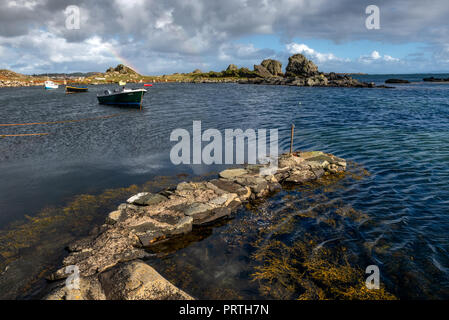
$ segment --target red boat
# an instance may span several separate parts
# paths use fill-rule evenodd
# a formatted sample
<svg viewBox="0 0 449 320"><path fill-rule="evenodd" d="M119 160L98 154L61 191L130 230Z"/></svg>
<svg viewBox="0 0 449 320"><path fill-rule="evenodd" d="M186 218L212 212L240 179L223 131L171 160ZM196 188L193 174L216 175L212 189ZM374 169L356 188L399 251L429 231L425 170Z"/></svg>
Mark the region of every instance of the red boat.
<svg viewBox="0 0 449 320"><path fill-rule="evenodd" d="M144 84L144 86L149 87L153 86L151 85L153 84Z"/></svg>

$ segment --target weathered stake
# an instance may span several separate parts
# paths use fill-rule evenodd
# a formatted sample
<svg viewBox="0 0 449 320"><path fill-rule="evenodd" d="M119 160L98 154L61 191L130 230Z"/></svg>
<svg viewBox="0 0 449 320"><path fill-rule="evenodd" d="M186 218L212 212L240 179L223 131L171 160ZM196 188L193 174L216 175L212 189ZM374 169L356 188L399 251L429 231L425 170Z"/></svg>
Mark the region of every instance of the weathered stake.
<svg viewBox="0 0 449 320"><path fill-rule="evenodd" d="M293 123L291 126L291 137L290 150L290 154L292 154L293 150L293 141L294 131L294 127L295 127Z"/></svg>

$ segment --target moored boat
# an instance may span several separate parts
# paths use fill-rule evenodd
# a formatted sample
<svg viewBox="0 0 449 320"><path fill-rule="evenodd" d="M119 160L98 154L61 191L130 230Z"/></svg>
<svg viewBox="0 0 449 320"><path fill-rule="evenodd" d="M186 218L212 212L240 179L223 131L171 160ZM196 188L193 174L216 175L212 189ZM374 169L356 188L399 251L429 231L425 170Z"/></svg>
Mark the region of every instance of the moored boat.
<svg viewBox="0 0 449 320"><path fill-rule="evenodd" d="M115 89L112 93L110 90L106 90L103 95L98 95L97 97L100 104L117 105L128 105L141 106L142 101L143 97L147 90L143 89L129 89L124 88L124 89L119 91Z"/></svg>
<svg viewBox="0 0 449 320"><path fill-rule="evenodd" d="M53 89L57 89L59 86L52 81L45 81L44 84L45 89L48 90Z"/></svg>
<svg viewBox="0 0 449 320"><path fill-rule="evenodd" d="M66 86L66 92L69 93L86 92L88 91L88 88L86 87L78 87L70 86Z"/></svg>
<svg viewBox="0 0 449 320"><path fill-rule="evenodd" d="M125 86L127 83L124 81L119 81L119 85L121 86Z"/></svg>

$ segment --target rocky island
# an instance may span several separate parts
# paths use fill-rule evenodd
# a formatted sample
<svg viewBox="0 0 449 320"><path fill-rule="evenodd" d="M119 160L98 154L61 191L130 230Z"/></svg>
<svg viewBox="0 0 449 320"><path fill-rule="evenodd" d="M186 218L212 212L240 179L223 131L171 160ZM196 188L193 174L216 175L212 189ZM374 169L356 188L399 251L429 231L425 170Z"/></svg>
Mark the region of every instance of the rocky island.
<svg viewBox="0 0 449 320"><path fill-rule="evenodd" d="M174 188L166 189L156 194L148 193L140 193L133 196L108 215L104 224L94 229L89 236L68 246L69 255L64 258L61 268L49 277L50 282L45 299L86 299L93 300L116 299L195 299L193 297L173 285L142 260L150 255L146 249L191 232L194 227L209 224L220 219L229 218L243 203L252 202L277 192L285 186L305 183L319 179L324 176L342 174L346 169L346 161L333 155L317 151L284 154L279 157L278 171L266 175L266 166L254 165L222 171L216 179L200 182L181 182ZM66 280L73 272L72 266L77 266L80 275L78 288L66 287Z"/></svg>
<svg viewBox="0 0 449 320"><path fill-rule="evenodd" d="M206 72L196 69L190 73L176 73L169 75L148 76L142 75L131 68L122 64L107 69L105 73L95 72L86 73L86 76L75 76L63 74L44 77L43 75L28 76L19 74L8 70L0 70L0 87L15 87L37 85L42 85L45 80L52 80L60 85L69 83L78 84L111 84L121 82L133 83L154 82L211 83L228 83L278 85L297 86L346 87L369 88L391 88L383 85L377 86L373 83L369 83L358 81L347 74L327 73L320 72L314 62L308 59L303 54L295 54L289 58L285 73L282 71L282 62L271 59L265 59L258 65L254 65L253 71L245 67L239 68L232 63L226 69L220 72L212 71Z"/></svg>

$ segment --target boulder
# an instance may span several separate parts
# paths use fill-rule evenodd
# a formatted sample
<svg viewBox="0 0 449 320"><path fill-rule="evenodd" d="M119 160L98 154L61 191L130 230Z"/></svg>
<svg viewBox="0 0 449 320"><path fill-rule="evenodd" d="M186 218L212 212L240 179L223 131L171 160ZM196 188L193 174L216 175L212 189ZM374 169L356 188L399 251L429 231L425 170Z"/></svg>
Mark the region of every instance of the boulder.
<svg viewBox="0 0 449 320"><path fill-rule="evenodd" d="M194 300L191 296L176 287L164 278L154 269L141 261L133 261L131 262L119 265L110 270L99 275L99 280L107 300Z"/></svg>
<svg viewBox="0 0 449 320"><path fill-rule="evenodd" d="M51 285L49 289L50 292L44 296L43 300L106 300L106 297L101 286L101 284L96 275L87 277L80 277L78 281L78 285L72 288L67 286L65 281L60 281Z"/></svg>
<svg viewBox="0 0 449 320"><path fill-rule="evenodd" d="M154 205L162 202L167 200L168 199L164 196L160 194L152 194L147 192L143 192L131 197L126 201L129 203L135 205L141 206L145 206Z"/></svg>
<svg viewBox="0 0 449 320"><path fill-rule="evenodd" d="M254 72L259 76L263 78L268 78L273 76L264 66L260 65L254 65Z"/></svg>
<svg viewBox="0 0 449 320"><path fill-rule="evenodd" d="M227 67L226 71L238 71L238 67L236 65L232 64L231 64Z"/></svg>
<svg viewBox="0 0 449 320"><path fill-rule="evenodd" d="M245 169L228 169L219 173L219 175L221 178L228 179L233 179L239 176L240 176L244 175L248 173Z"/></svg>
<svg viewBox="0 0 449 320"><path fill-rule="evenodd" d="M45 300L194 300L191 296L173 285L163 277L154 269L140 260L119 264L112 268L100 274L86 277L81 276L79 279L79 286L72 288L67 287L65 281L61 281L55 284L50 287L51 292L44 297Z"/></svg>
<svg viewBox="0 0 449 320"><path fill-rule="evenodd" d="M285 179L286 182L297 183L303 183L314 180L317 178L313 171L309 170L292 170L288 178Z"/></svg>
<svg viewBox="0 0 449 320"><path fill-rule="evenodd" d="M410 81L402 79L388 79L384 82L386 83L395 84L406 84L410 83Z"/></svg>
<svg viewBox="0 0 449 320"><path fill-rule="evenodd" d="M286 70L286 76L294 76L309 77L318 74L318 68L311 60L307 59L304 55L300 54L296 54L290 57L289 56L289 61Z"/></svg>
<svg viewBox="0 0 449 320"><path fill-rule="evenodd" d="M283 75L282 70L282 63L279 61L271 59L267 59L262 61L261 65L267 69L273 76L281 76Z"/></svg>

